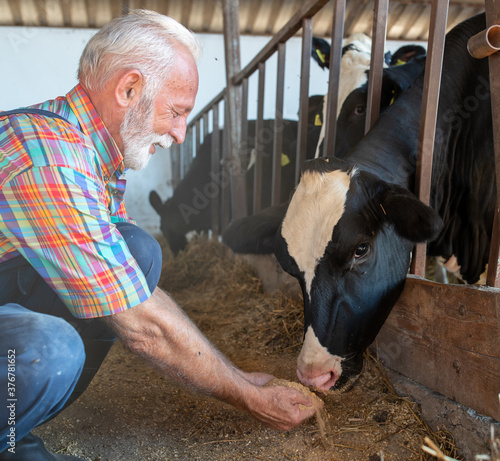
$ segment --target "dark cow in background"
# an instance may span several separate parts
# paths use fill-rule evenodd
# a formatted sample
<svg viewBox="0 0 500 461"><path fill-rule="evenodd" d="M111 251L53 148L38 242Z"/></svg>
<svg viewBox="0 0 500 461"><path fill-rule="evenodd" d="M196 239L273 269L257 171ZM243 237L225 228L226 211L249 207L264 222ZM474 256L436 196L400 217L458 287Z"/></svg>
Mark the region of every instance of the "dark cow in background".
<svg viewBox="0 0 500 461"><path fill-rule="evenodd" d="M446 38L434 153L430 207L423 205L412 193L415 171L423 87L423 75L383 113L374 127L343 160L330 157L306 161L299 183L281 225L271 222L271 228L255 224L252 230L259 229L265 236L275 233L274 248L277 259L285 270L298 279L303 291L305 322L304 343L298 359L297 373L303 383L322 389L345 389L355 380L361 369L363 353L376 336L404 287L412 248L415 242L429 240L428 253L454 265L463 281L474 284L484 270L488 259L496 197L491 106L487 60L475 60L467 51L468 39L486 28L483 14L463 22L448 33ZM255 233L244 238L261 238Z"/></svg>

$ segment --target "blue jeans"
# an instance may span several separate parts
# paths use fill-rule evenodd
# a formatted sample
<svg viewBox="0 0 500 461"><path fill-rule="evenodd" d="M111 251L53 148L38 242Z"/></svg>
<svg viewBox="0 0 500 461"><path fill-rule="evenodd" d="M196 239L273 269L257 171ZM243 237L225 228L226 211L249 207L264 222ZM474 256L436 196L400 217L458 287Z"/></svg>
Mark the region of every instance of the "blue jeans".
<svg viewBox="0 0 500 461"><path fill-rule="evenodd" d="M8 448L10 441L19 441L35 427L49 420L75 400L86 388L97 371L116 338L114 332L100 319L78 319L73 316L57 295L24 258L19 256L0 265L0 453ZM162 263L160 246L157 241L144 231L131 223L118 223L117 227L144 274L150 290L154 291L160 276Z"/></svg>

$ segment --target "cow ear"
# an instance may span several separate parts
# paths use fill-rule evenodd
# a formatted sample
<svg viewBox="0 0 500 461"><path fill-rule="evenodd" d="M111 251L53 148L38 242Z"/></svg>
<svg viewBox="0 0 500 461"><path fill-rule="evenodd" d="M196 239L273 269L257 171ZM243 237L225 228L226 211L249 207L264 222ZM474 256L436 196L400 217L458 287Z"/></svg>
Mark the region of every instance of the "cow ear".
<svg viewBox="0 0 500 461"><path fill-rule="evenodd" d="M160 215L163 207L163 203L160 197L156 191L151 191L149 197L149 199L150 203L155 210Z"/></svg>
<svg viewBox="0 0 500 461"><path fill-rule="evenodd" d="M385 219L393 224L395 231L402 237L410 241L415 242L432 241L438 236L443 226L443 222L436 211L430 207L424 204L408 190L396 185L391 185L385 193L380 201L380 206Z"/></svg>
<svg viewBox="0 0 500 461"><path fill-rule="evenodd" d="M423 71L425 67L425 56L421 56L414 59L405 64L391 67L384 69L383 76L383 91L382 89L383 99L382 104L384 108L386 108L391 105L398 98L401 93L408 88Z"/></svg>
<svg viewBox="0 0 500 461"><path fill-rule="evenodd" d="M223 243L237 253L264 254L271 254L274 250L274 242L277 231L285 215L288 206L288 202L280 205L267 208L256 214L236 220L227 227L222 236Z"/></svg>
<svg viewBox="0 0 500 461"><path fill-rule="evenodd" d="M325 69L325 68L329 69L330 51L330 44L323 39L317 37L313 37L312 42L312 58L317 62L321 69Z"/></svg>

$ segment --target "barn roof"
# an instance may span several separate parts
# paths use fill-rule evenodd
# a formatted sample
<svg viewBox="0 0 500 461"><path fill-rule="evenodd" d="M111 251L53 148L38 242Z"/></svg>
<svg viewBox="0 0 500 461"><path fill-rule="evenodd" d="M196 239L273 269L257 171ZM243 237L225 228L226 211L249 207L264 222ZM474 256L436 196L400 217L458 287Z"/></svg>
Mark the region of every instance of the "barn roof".
<svg viewBox="0 0 500 461"><path fill-rule="evenodd" d="M37 26L83 28L99 28L113 18L121 14L128 8L147 8L173 17L196 33L223 33L222 0L0 0L0 25L9 26ZM259 35L273 35L282 28L303 4L305 0L240 0L240 34ZM387 40L427 40L431 6L431 0L401 0L390 2L387 32ZM345 31L346 36L359 32L371 35L374 0L346 0ZM451 0L449 8L448 29L467 18L484 10L484 0ZM313 33L318 36L330 37L333 14L333 1L331 0L316 16L313 23Z"/></svg>

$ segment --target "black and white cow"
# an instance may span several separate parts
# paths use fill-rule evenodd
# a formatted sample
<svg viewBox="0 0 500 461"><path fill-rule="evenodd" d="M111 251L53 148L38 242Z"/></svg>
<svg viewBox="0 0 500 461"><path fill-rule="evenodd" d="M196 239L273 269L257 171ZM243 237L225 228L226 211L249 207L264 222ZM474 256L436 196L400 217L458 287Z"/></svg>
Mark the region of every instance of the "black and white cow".
<svg viewBox="0 0 500 461"><path fill-rule="evenodd" d="M423 81L423 76L382 114L375 126L344 159L323 158L306 161L301 178L280 225L264 220L264 227L253 226L267 236L275 233L274 252L283 268L298 279L303 291L305 314L305 333L303 346L298 359L297 374L303 383L322 389L344 389L350 386L361 370L363 352L374 339L403 289L414 243L428 240L428 253L452 264L465 282L475 283L485 268L489 252L496 194L491 107L487 61L473 59L467 52L467 39L485 29L485 14L464 21L447 34L435 140L430 207L423 205L412 193L415 171Z"/></svg>

